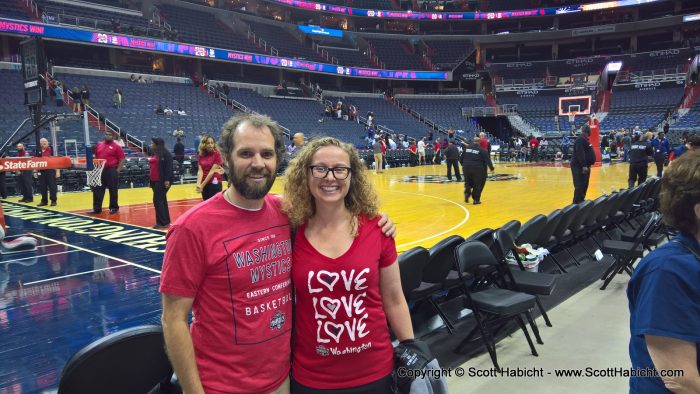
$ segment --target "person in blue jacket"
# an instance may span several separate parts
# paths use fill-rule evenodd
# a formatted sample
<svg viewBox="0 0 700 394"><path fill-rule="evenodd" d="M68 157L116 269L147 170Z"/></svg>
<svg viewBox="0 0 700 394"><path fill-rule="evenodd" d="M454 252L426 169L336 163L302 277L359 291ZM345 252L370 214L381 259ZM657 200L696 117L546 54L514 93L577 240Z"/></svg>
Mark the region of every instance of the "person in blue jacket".
<svg viewBox="0 0 700 394"><path fill-rule="evenodd" d="M678 230L679 235L671 241L651 252L642 259L633 272L627 290L630 314L630 337L629 350L633 371L639 372L629 380L630 393L700 393L700 297L700 151L688 152L674 162L662 179L660 195L660 210L666 223Z"/></svg>
<svg viewBox="0 0 700 394"><path fill-rule="evenodd" d="M651 144L654 151L654 161L656 165L657 169L657 177L662 177L664 164L667 162L669 153L671 149L668 141L665 137L665 132L659 132L656 138L652 140Z"/></svg>

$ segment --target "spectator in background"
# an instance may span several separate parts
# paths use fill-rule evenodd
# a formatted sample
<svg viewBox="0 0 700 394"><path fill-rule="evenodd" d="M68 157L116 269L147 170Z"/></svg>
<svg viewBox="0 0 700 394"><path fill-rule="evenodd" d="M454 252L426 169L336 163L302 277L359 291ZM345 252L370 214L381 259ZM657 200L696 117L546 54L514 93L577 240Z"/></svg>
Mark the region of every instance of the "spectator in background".
<svg viewBox="0 0 700 394"><path fill-rule="evenodd" d="M294 157L298 154L300 149L304 146L305 140L304 134L300 132L298 132L293 135L293 140L287 150L289 154L293 157Z"/></svg>
<svg viewBox="0 0 700 394"><path fill-rule="evenodd" d="M163 109L162 105L159 104L156 110L155 111L156 114L161 115L165 115L164 109Z"/></svg>
<svg viewBox="0 0 700 394"><path fill-rule="evenodd" d="M425 140L425 136L418 141L417 145L418 165L425 165L426 163L426 158L425 151L426 147Z"/></svg>
<svg viewBox="0 0 700 394"><path fill-rule="evenodd" d="M118 109L122 107L122 95L119 89L115 89L113 96L113 106Z"/></svg>
<svg viewBox="0 0 700 394"><path fill-rule="evenodd" d="M382 163L383 161L382 147L382 143L381 138L376 138L374 143L372 147L373 151L375 167L375 174L383 173Z"/></svg>
<svg viewBox="0 0 700 394"><path fill-rule="evenodd" d="M49 194L51 197L51 206L55 208L56 204L58 191L58 187L56 185L56 178L61 178L61 171L56 169L52 170L42 170L37 173L39 177L39 191L41 194L41 202L36 206L45 207L49 202ZM51 157L53 154L49 145L49 140L43 138L39 140L39 156L44 157Z"/></svg>
<svg viewBox="0 0 700 394"><path fill-rule="evenodd" d="M668 141L665 137L665 132L659 132L657 136L651 143L652 147L654 150L654 161L656 165L657 169L657 177L662 177L664 164L666 164L669 157L670 149L670 145Z"/></svg>
<svg viewBox="0 0 700 394"><path fill-rule="evenodd" d="M700 152L693 152L685 155L673 164L662 179L659 197L659 208L667 225L679 231L677 237L652 251L639 262L633 272L627 287L627 294L630 313L630 331L629 354L634 370L681 371L677 376L655 376L633 377L629 378L629 393L700 393L700 280L700 180Z"/></svg>
<svg viewBox="0 0 700 394"><path fill-rule="evenodd" d="M574 143L572 158L570 164L574 187L573 203L576 204L584 201L588 189L591 169L596 160L595 154L589 140L591 131L589 126L585 124L582 129L581 134Z"/></svg>
<svg viewBox="0 0 700 394"><path fill-rule="evenodd" d="M163 110L164 115L168 116L173 115L173 110L168 106L166 106Z"/></svg>
<svg viewBox="0 0 700 394"><path fill-rule="evenodd" d="M81 112L81 93L79 88L77 87L73 87L69 95L73 101L73 112L77 113Z"/></svg>
<svg viewBox="0 0 700 394"><path fill-rule="evenodd" d="M202 194L203 200L207 200L222 191L222 158L215 142L214 138L208 135L204 135L201 140L198 157L198 169L196 191Z"/></svg>
<svg viewBox="0 0 700 394"><path fill-rule="evenodd" d="M488 140L485 132L481 132L479 133L480 143L480 147L486 151L490 155L491 150L490 141Z"/></svg>
<svg viewBox="0 0 700 394"><path fill-rule="evenodd" d="M131 83L132 82L137 82L137 77L133 74L131 74L129 79Z"/></svg>
<svg viewBox="0 0 700 394"><path fill-rule="evenodd" d="M624 161L628 161L629 159L629 152L631 148L632 140L631 135L630 137L630 132L625 131L625 132L622 138L623 148L623 157Z"/></svg>
<svg viewBox="0 0 700 394"><path fill-rule="evenodd" d="M417 148L415 140L411 140L408 147L409 153L409 165L412 167L416 166L417 158Z"/></svg>
<svg viewBox="0 0 700 394"><path fill-rule="evenodd" d="M23 197L18 201L24 203L28 203L33 202L32 172L31 170L27 170L23 171L16 171L17 178L16 182L21 193ZM17 149L17 157L25 157L29 155L24 146L23 143L18 143L16 147Z"/></svg>
<svg viewBox="0 0 700 394"><path fill-rule="evenodd" d="M529 145L530 152L530 156L529 161L532 162L534 161L537 162L539 161L539 154L538 150L540 143L538 139L533 135L530 138L528 145Z"/></svg>
<svg viewBox="0 0 700 394"><path fill-rule="evenodd" d="M648 157L653 155L653 150L649 141L647 141L647 136L643 135L639 140L632 144L629 153L629 159L630 163L629 166L628 187L630 188L634 187L636 181L638 185L639 185L646 181L648 170Z"/></svg>
<svg viewBox="0 0 700 394"><path fill-rule="evenodd" d="M181 142L181 138L178 137L175 144L173 148L174 160L178 162L180 166L181 167L182 167L185 157L185 147L183 143Z"/></svg>
<svg viewBox="0 0 700 394"><path fill-rule="evenodd" d="M447 137L449 141L453 141L454 143L455 135L455 130L451 128L449 128L447 132Z"/></svg>
<svg viewBox="0 0 700 394"><path fill-rule="evenodd" d="M155 209L156 223L153 227L155 229L166 229L170 224L170 218L167 197L167 193L174 179L173 168L173 157L166 147L163 139L159 137L153 137L151 145L151 155L149 158L149 174L150 186L153 191L153 204Z"/></svg>
<svg viewBox="0 0 700 394"><path fill-rule="evenodd" d="M54 92L55 99L57 108L58 107L62 107L64 102L63 91L62 85L61 83L57 81L55 85Z"/></svg>
<svg viewBox="0 0 700 394"><path fill-rule="evenodd" d="M567 160L569 151L570 139L571 137L568 135L564 135L563 139L562 140L562 144L561 149L562 147L563 160Z"/></svg>
<svg viewBox="0 0 700 394"><path fill-rule="evenodd" d="M681 140L682 144L672 150L671 154L669 156L670 165L673 161L681 156L687 152L696 150L700 149L700 135L696 134L689 136L686 132Z"/></svg>
<svg viewBox="0 0 700 394"><path fill-rule="evenodd" d="M434 144L434 153L433 164L440 164L441 162L441 149L442 145L440 141L440 137L437 137Z"/></svg>
<svg viewBox="0 0 700 394"><path fill-rule="evenodd" d="M185 135L185 133L181 126L179 126L172 132L173 136L179 139L184 137Z"/></svg>
<svg viewBox="0 0 700 394"><path fill-rule="evenodd" d="M81 103L84 110L88 105L89 107L90 99L90 92L88 87L85 83L81 88L80 93Z"/></svg>
<svg viewBox="0 0 700 394"><path fill-rule="evenodd" d="M177 113L177 115L182 116L187 116L187 113L183 110L181 109L183 108L178 108Z"/></svg>
<svg viewBox="0 0 700 394"><path fill-rule="evenodd" d="M448 181L452 182L452 169L454 168L457 183L462 181L462 180L459 168L459 163L460 153L453 140L448 141L448 146L445 150L445 156L447 167L447 175Z"/></svg>
<svg viewBox="0 0 700 394"><path fill-rule="evenodd" d="M103 159L106 161L101 175L101 185L92 188L93 196L93 210L89 213L96 214L101 213L105 190L109 189L110 198L109 203L109 210L110 214L114 214L119 211L118 198L118 175L122 168L125 162L125 156L122 149L114 140L114 135L110 132L104 133L104 141L98 143L95 148L94 157L97 159Z"/></svg>

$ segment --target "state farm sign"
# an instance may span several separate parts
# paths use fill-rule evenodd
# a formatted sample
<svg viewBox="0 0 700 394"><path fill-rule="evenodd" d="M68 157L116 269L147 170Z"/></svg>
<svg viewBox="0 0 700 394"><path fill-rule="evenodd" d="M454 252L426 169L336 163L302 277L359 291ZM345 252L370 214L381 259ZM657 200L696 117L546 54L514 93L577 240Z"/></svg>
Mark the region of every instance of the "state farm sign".
<svg viewBox="0 0 700 394"><path fill-rule="evenodd" d="M71 161L69 157L31 157L27 158L0 158L0 172L35 170L70 168L72 165Z"/></svg>

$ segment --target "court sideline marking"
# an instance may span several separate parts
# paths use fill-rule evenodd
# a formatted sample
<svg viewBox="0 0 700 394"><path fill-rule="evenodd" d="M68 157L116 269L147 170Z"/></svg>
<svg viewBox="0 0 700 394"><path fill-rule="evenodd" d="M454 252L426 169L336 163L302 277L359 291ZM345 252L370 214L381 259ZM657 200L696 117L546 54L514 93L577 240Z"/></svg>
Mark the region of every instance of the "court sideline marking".
<svg viewBox="0 0 700 394"><path fill-rule="evenodd" d="M42 283L63 279L76 276L104 271L127 266L131 264L123 264L121 265L109 267L93 270L76 273L45 279L31 282L23 283L24 286L27 286Z"/></svg>
<svg viewBox="0 0 700 394"><path fill-rule="evenodd" d="M67 243L54 239L34 233L28 233L29 235L47 240L53 241L59 244L80 250L86 252L100 256L117 261L140 268L159 274L161 274L162 271L139 264L135 263L119 258L99 252L92 250L87 249L79 246Z"/></svg>

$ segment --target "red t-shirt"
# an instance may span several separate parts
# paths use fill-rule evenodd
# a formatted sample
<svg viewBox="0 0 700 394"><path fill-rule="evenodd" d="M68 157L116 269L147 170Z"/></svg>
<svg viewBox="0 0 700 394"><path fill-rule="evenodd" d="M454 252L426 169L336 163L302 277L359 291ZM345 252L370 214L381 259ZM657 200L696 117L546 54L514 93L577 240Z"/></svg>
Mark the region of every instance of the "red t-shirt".
<svg viewBox="0 0 700 394"><path fill-rule="evenodd" d="M207 393L268 393L280 386L288 376L290 367L290 347L292 316L291 267L292 260L290 227L287 217L281 210L279 196L266 195L263 207L257 211L249 211L233 206L219 193L210 199L195 206L177 220L168 232L160 288L161 293L193 298L193 318L190 328L199 375Z"/></svg>
<svg viewBox="0 0 700 394"><path fill-rule="evenodd" d="M411 154L416 154L417 150L417 149L416 145L409 145L408 149Z"/></svg>
<svg viewBox="0 0 700 394"><path fill-rule="evenodd" d="M489 147L489 143L488 139L484 138L480 140L480 144L481 148L485 150L490 153L489 150L488 145Z"/></svg>
<svg viewBox="0 0 700 394"><path fill-rule="evenodd" d="M396 261L397 255L394 240L383 235L377 224L379 217L371 221L361 217L359 232L348 251L336 259L329 258L319 253L306 239L303 225L296 233L294 251L292 275L295 286L296 304L295 328L292 371L294 379L304 386L320 389L335 389L359 386L378 380L389 374L394 369L393 352L380 292L380 269L388 266Z"/></svg>
<svg viewBox="0 0 700 394"><path fill-rule="evenodd" d="M148 160L149 162L150 181L156 182L160 180L159 159L157 156L150 156Z"/></svg>
<svg viewBox="0 0 700 394"><path fill-rule="evenodd" d="M118 168L119 162L125 158L125 155L122 149L116 142L112 141L109 142L103 141L98 143L95 152L95 158L100 159L104 159L106 160L104 168Z"/></svg>
<svg viewBox="0 0 700 394"><path fill-rule="evenodd" d="M537 148L540 144L538 139L534 138L529 141L529 146L532 148Z"/></svg>
<svg viewBox="0 0 700 394"><path fill-rule="evenodd" d="M28 155L28 153L26 149L25 149L21 151L18 151L17 157L23 157Z"/></svg>
<svg viewBox="0 0 700 394"><path fill-rule="evenodd" d="M50 157L52 155L52 151L50 147L45 148L47 149L41 151L41 157Z"/></svg>
<svg viewBox="0 0 700 394"><path fill-rule="evenodd" d="M201 168L203 173L202 178L202 182L206 179L214 164L222 166L222 159L221 155L219 151L216 150L211 154L203 156L198 154L198 163ZM210 184L220 184L222 181L222 175L217 172L212 177L210 180Z"/></svg>
<svg viewBox="0 0 700 394"><path fill-rule="evenodd" d="M435 153L439 152L441 148L441 144L438 142L437 141L434 145L434 151Z"/></svg>

